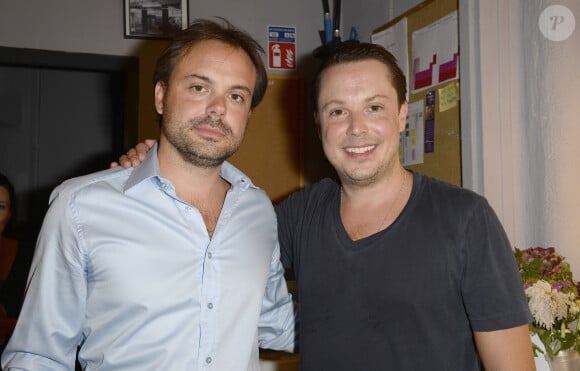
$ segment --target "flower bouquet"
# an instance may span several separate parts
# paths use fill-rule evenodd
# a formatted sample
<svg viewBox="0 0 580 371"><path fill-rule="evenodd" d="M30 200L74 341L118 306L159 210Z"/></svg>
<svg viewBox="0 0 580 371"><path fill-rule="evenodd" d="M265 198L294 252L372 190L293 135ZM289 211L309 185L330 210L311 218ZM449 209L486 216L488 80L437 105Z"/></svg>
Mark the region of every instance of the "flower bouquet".
<svg viewBox="0 0 580 371"><path fill-rule="evenodd" d="M580 299L578 293L578 284L574 279L568 263L564 261L565 258L558 254L553 247L546 248L540 247L535 247L524 250L515 249L515 257L523 283L530 310L533 316L533 321L530 325L530 331L538 336L545 348L546 354L551 360L561 351L570 350L580 351ZM542 350L534 345L534 354Z"/></svg>

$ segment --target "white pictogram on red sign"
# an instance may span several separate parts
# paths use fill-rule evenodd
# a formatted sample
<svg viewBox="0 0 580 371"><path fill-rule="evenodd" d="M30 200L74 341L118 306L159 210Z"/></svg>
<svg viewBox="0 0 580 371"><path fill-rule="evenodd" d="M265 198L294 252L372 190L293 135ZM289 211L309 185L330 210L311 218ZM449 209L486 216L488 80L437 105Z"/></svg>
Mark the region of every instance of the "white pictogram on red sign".
<svg viewBox="0 0 580 371"><path fill-rule="evenodd" d="M296 30L294 27L276 26L268 26L268 39L269 41L268 48L269 69L296 69Z"/></svg>

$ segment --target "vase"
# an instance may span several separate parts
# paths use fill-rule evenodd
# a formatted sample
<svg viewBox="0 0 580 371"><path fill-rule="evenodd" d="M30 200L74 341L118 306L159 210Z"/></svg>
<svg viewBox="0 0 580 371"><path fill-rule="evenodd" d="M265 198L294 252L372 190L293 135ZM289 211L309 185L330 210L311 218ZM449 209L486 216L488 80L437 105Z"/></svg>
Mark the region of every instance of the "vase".
<svg viewBox="0 0 580 371"><path fill-rule="evenodd" d="M580 354L573 349L566 349L568 350L563 350L557 353L554 357L549 357L546 353L545 357L551 371L580 371Z"/></svg>

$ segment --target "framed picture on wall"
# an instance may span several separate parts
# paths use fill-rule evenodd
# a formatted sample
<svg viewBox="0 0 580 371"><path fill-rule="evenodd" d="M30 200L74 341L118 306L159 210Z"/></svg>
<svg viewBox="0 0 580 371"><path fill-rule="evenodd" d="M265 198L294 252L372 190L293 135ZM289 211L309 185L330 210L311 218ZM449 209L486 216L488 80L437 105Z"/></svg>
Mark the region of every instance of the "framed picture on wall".
<svg viewBox="0 0 580 371"><path fill-rule="evenodd" d="M188 26L188 0L124 0L124 34L125 38L148 38L163 39L170 38L172 34Z"/></svg>

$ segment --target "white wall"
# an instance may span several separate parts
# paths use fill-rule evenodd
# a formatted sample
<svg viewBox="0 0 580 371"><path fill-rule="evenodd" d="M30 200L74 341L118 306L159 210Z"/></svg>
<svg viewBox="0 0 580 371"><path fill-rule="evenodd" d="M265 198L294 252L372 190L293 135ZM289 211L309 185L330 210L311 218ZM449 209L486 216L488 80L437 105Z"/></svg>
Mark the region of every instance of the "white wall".
<svg viewBox="0 0 580 371"><path fill-rule="evenodd" d="M466 185L485 195L491 202L503 223L513 244L521 248L536 246L553 246L570 261L576 279L580 278L580 228L576 225L580 219L580 197L576 191L580 186L580 172L577 160L580 156L578 116L580 112L577 95L580 79L578 68L580 64L580 2L573 0L550 1L542 0L531 2L524 0L473 0L460 3L460 22L463 21L461 46L462 57L462 128L468 129L464 138L471 146L470 157L464 155ZM541 33L539 18L543 10L554 4L565 5L575 17L576 28L568 39L560 41L549 40Z"/></svg>
<svg viewBox="0 0 580 371"><path fill-rule="evenodd" d="M14 47L120 55L133 55L142 41L138 39L123 39L123 0L113 0L90 1L82 0L56 0L46 1L40 0L18 1L0 0L0 45ZM266 47L266 25L283 25L296 26L298 34L298 56L308 53L317 45L316 30L322 25L321 8L318 3L310 0L277 1L259 0L237 2L225 0L199 1L189 0L190 19L218 16L224 17L248 31Z"/></svg>
<svg viewBox="0 0 580 371"><path fill-rule="evenodd" d="M350 29L352 26L356 27L362 41L369 42L373 30L378 28L392 19L400 15L422 2L424 0L365 0L359 1L343 0L343 38L348 38Z"/></svg>

